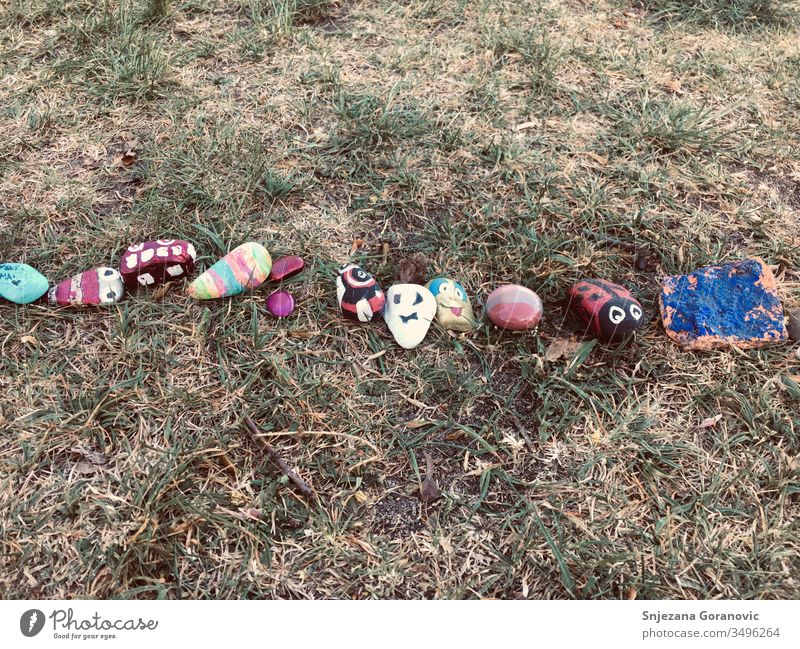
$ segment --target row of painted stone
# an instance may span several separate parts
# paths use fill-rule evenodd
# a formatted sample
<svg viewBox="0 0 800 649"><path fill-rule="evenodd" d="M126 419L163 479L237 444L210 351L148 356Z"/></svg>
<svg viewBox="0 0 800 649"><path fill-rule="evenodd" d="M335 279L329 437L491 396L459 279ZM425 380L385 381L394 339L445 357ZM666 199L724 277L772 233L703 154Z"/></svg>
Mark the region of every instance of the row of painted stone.
<svg viewBox="0 0 800 649"><path fill-rule="evenodd" d="M120 301L126 290L154 286L190 275L194 270L196 251L191 242L174 239L159 239L129 246L123 253L118 270L108 267L95 268L65 280L50 288L47 279L31 267L24 264L3 264L0 268L0 296L21 304L37 301L46 291L52 304L60 306L84 306L112 304ZM465 332L478 326L467 292L459 282L446 278L436 278L426 285L396 284L385 295L373 277L353 263L340 266L337 282L338 301L345 317L364 322L381 313L398 343L405 348L413 348L423 340L434 316L445 329ZM195 299L211 299L232 296L257 287L266 281L281 281L301 272L305 264L299 256L282 257L273 265L268 251L260 243L248 242L234 249L188 285L187 294ZM644 322L641 305L625 288L609 282L590 279L577 283L572 292L576 314L600 336L609 340L624 337ZM543 307L540 298L527 287L507 284L495 290L487 299L486 312L492 322L501 329L520 330L534 327L542 317ZM267 298L267 309L278 317L286 317L294 311L294 298L287 291L277 290Z"/></svg>
<svg viewBox="0 0 800 649"><path fill-rule="evenodd" d="M373 276L355 264L348 263L340 266L337 278L337 298L343 314L350 319L366 323L381 313L397 343L408 349L415 347L424 339L434 318L445 329L466 332L474 329L478 326L469 297L462 284L452 279L439 277L430 281L425 285L401 283L391 286L385 293ZM645 322L642 306L630 291L619 285L600 279L584 279L575 284L570 291L570 304L576 316L595 334L608 341L621 341ZM488 296L485 310L489 318L498 328L519 331L537 326L543 314L543 304L537 294L528 288L520 285L505 285L497 288Z"/></svg>
<svg viewBox="0 0 800 649"><path fill-rule="evenodd" d="M194 246L186 241L171 239L161 239L133 245L127 248L121 257L119 271L109 267L94 268L64 280L52 287L43 275L27 264L0 264L0 296L17 304L26 304L37 300L47 292L50 304L61 306L91 306L113 304L121 300L126 290L159 285L192 274L197 255ZM268 251L260 243L248 242L232 250L191 283L187 288L187 294L196 299L211 299L236 295L258 286L267 281L280 282L303 271L304 260L296 256L282 257L273 264ZM294 309L294 299L287 291L272 292L267 300L267 308L277 317L287 317Z"/></svg>
<svg viewBox="0 0 800 649"><path fill-rule="evenodd" d="M686 275L668 276L662 279L659 306L662 323L668 336L685 349L704 350L734 347L748 349L785 341L790 337L772 269L759 258L755 257L728 264L700 268ZM384 293L371 275L353 263L340 266L337 281L337 297L344 316L364 323L381 313L397 342L405 348L415 347L423 340L434 317L446 329L468 332L477 326L468 294L460 283L448 278L436 278L424 286L417 284L395 284ZM595 278L578 281L570 290L570 308L587 329L604 340L613 342L623 340L646 322L642 305L625 287ZM543 315L542 301L531 289L517 285L505 285L492 290L486 301L485 310L489 319L500 329L521 330L536 326Z"/></svg>
<svg viewBox="0 0 800 649"><path fill-rule="evenodd" d="M669 337L688 349L710 349L732 345L745 349L788 339L782 306L771 269L758 257L730 264L701 268L689 274L665 277L659 299L662 322ZM157 285L193 273L196 254L193 244L171 238L131 245L123 254L118 271L107 267L96 268L65 280L50 289L46 278L26 264L0 264L0 297L22 304L37 300L47 291L51 303L65 307L118 303L126 288ZM424 286L417 284L395 284L384 294L374 277L359 267L350 263L340 266L337 278L337 298L344 316L364 323L381 313L398 343L409 349L423 340L434 317L447 329L467 332L478 326L468 296L461 283L447 278L436 278ZM186 293L195 299L211 299L236 295L268 281L281 281L302 271L305 262L299 257L283 257L273 264L269 253L260 243L248 242L231 251L190 284ZM596 335L610 341L623 339L645 322L642 306L626 288L600 279L583 279L570 290L570 308ZM485 310L490 320L501 329L520 330L536 326L543 314L542 302L533 291L517 284L497 287L488 297ZM275 315L283 318L294 311L294 298L280 289L269 296L266 307Z"/></svg>

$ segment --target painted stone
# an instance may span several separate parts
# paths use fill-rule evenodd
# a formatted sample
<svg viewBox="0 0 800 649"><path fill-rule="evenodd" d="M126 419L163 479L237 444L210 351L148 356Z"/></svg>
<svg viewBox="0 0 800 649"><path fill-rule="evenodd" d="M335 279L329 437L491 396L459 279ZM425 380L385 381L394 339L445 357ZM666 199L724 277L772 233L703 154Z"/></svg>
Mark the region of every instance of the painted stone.
<svg viewBox="0 0 800 649"><path fill-rule="evenodd" d="M255 288L261 285L268 278L271 268L271 258L267 250L261 244L254 242L249 242L240 245L228 253L192 282L187 289L187 294L196 299L213 299L234 296Z"/></svg>
<svg viewBox="0 0 800 649"><path fill-rule="evenodd" d="M570 307L577 318L596 335L605 340L616 341L623 339L646 322L642 306L629 290L617 284L600 279L582 279L570 289Z"/></svg>
<svg viewBox="0 0 800 649"><path fill-rule="evenodd" d="M345 263L339 267L336 281L337 289L337 300L344 316L349 319L362 322L369 322L374 316L383 313L386 297L374 277L355 264Z"/></svg>
<svg viewBox="0 0 800 649"><path fill-rule="evenodd" d="M800 308L796 308L791 311L789 315L787 328L790 339L796 342L800 341Z"/></svg>
<svg viewBox="0 0 800 649"><path fill-rule="evenodd" d="M528 288L518 285L507 285L496 288L488 297L486 304L486 312L490 319L498 328L519 331L534 327L541 319L543 312L543 305L538 295Z"/></svg>
<svg viewBox="0 0 800 649"><path fill-rule="evenodd" d="M285 280L298 274L305 268L305 262L300 256L285 256L278 259L273 263L268 280L273 282Z"/></svg>
<svg viewBox="0 0 800 649"><path fill-rule="evenodd" d="M64 280L49 290L48 297L50 303L59 306L92 306L113 304L119 302L124 294L124 286L119 272L113 268L105 267L99 267Z"/></svg>
<svg viewBox="0 0 800 649"><path fill-rule="evenodd" d="M426 286L435 297L437 305L436 320L444 328L456 331L465 332L472 331L476 326L473 310L468 296L463 286L458 282L445 278L438 278L428 282Z"/></svg>
<svg viewBox="0 0 800 649"><path fill-rule="evenodd" d="M687 275L671 276L664 278L659 298L661 317L667 336L686 350L703 350L727 348L733 346L742 349L754 348L787 340L783 308L777 292L774 275L762 259L754 257L730 264L700 268Z"/></svg>
<svg viewBox="0 0 800 649"><path fill-rule="evenodd" d="M428 289L418 284L396 284L389 288L386 294L386 304L383 316L397 343L404 348L411 349L421 343L428 331L437 309L436 299Z"/></svg>
<svg viewBox="0 0 800 649"><path fill-rule="evenodd" d="M279 318L285 318L292 314L295 308L295 302L293 297L290 293L280 290L272 292L268 297L266 304L268 311L273 315Z"/></svg>
<svg viewBox="0 0 800 649"><path fill-rule="evenodd" d="M18 304L28 304L37 300L48 291L48 280L40 273L32 267L26 264L14 263L0 264L0 297Z"/></svg>
<svg viewBox="0 0 800 649"><path fill-rule="evenodd" d="M187 241L171 239L160 239L133 245L127 248L120 261L120 273L127 289L131 290L140 286L145 287L158 285L187 276L193 272L196 255L195 247Z"/></svg>

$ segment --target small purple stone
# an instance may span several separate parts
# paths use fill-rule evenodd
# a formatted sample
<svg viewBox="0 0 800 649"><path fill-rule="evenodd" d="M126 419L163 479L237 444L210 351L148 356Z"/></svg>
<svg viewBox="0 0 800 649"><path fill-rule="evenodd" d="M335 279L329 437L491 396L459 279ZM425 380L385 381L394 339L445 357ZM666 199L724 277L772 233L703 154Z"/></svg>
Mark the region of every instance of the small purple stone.
<svg viewBox="0 0 800 649"><path fill-rule="evenodd" d="M279 318L283 318L292 314L295 307L294 297L288 292L279 290L271 293L267 299L267 310L273 315Z"/></svg>
<svg viewBox="0 0 800 649"><path fill-rule="evenodd" d="M287 279L296 275L304 269L305 263L301 257L297 256L286 256L278 259L272 265L269 277L269 281L281 281Z"/></svg>

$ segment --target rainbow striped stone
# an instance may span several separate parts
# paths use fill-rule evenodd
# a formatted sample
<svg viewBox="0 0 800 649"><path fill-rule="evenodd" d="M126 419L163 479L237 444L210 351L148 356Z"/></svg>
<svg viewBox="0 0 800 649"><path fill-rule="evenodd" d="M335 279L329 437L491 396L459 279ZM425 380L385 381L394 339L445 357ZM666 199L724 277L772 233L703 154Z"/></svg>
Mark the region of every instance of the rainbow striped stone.
<svg viewBox="0 0 800 649"><path fill-rule="evenodd" d="M272 263L269 253L261 244L254 242L249 242L241 245L231 251L191 283L187 289L187 294L196 299L213 299L237 295L261 285L268 277L271 269Z"/></svg>

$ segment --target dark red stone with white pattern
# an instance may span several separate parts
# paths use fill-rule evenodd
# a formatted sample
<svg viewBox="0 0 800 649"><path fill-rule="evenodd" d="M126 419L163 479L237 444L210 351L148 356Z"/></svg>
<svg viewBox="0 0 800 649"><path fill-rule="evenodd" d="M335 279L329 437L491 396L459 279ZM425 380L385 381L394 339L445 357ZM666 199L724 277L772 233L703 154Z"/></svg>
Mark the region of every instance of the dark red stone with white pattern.
<svg viewBox="0 0 800 649"><path fill-rule="evenodd" d="M187 241L170 239L160 239L130 246L123 254L120 263L120 272L125 286L129 289L140 287L148 287L158 285L187 276L193 272L196 255L195 247Z"/></svg>

